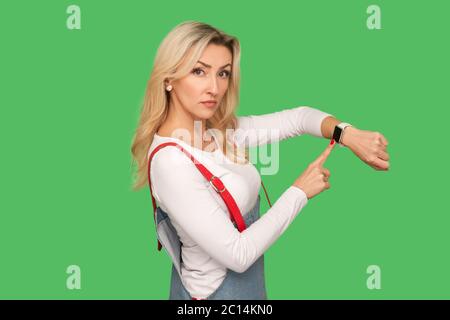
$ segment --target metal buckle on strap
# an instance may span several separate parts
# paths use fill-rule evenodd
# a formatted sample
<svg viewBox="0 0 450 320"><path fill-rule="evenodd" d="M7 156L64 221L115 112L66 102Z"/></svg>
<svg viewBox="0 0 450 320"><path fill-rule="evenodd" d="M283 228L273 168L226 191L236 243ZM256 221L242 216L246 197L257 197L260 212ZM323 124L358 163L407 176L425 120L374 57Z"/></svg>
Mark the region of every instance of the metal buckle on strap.
<svg viewBox="0 0 450 320"><path fill-rule="evenodd" d="M218 178L215 176L213 174L209 181L212 186L215 190L216 192L221 193L225 190L225 185L224 188L222 190L218 190L216 186L212 183L212 181L214 178Z"/></svg>

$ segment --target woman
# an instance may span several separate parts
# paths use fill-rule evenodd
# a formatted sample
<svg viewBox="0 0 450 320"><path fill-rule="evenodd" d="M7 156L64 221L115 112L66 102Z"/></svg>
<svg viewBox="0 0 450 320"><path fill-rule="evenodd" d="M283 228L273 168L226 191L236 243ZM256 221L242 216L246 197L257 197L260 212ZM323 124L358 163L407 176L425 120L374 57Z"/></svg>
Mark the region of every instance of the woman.
<svg viewBox="0 0 450 320"><path fill-rule="evenodd" d="M322 167L336 141L350 149L362 160L377 170L388 170L387 141L381 133L361 130L340 121L329 114L310 107L298 107L259 116L236 117L234 112L238 102L240 71L240 47L237 39L207 24L189 21L177 26L168 34L159 47L147 89L139 123L132 147L132 153L138 164L136 190L149 183L157 227L159 249L164 246L172 260L170 299L267 299L264 278L264 253L281 235L311 198L330 187L329 181L330 171ZM327 148L293 183L260 218L259 205L260 175L248 158L248 148L275 142L303 134L332 139Z"/></svg>

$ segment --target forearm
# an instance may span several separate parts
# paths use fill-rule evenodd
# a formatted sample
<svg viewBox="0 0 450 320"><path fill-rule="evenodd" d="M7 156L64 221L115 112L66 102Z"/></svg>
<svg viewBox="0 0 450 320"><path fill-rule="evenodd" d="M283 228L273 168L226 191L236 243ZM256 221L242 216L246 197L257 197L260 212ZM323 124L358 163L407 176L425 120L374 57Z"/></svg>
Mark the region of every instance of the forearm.
<svg viewBox="0 0 450 320"><path fill-rule="evenodd" d="M327 139L331 139L333 134L334 129L336 125L342 122L342 121L339 120L332 116L325 117L321 124L321 130L323 137Z"/></svg>
<svg viewBox="0 0 450 320"><path fill-rule="evenodd" d="M237 146L245 145L246 147L250 147L272 143L284 140L288 138L307 134L318 137L322 137L321 126L324 118L332 115L318 109L306 106L298 106L298 107L286 109L268 114L243 116L238 117L238 122L233 139Z"/></svg>

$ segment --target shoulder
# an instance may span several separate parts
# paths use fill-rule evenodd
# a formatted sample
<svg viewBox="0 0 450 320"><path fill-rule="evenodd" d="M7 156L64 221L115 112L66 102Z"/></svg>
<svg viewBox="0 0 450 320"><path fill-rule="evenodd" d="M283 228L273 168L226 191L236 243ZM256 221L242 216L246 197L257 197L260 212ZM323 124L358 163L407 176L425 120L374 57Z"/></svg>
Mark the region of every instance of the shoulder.
<svg viewBox="0 0 450 320"><path fill-rule="evenodd" d="M161 148L154 154L151 163L151 178L155 177L159 181L163 180L169 183L175 183L184 181L201 182L203 183L204 178L188 155L187 155L175 145L169 145ZM152 153L155 148L150 149L149 155Z"/></svg>
<svg viewBox="0 0 450 320"><path fill-rule="evenodd" d="M192 161L191 159L175 146L167 146L158 150L153 156L150 168L150 177L154 195L157 201L161 204L181 197L192 196L193 190L198 191L208 189L208 183Z"/></svg>
<svg viewBox="0 0 450 320"><path fill-rule="evenodd" d="M187 165L189 160L192 164L192 162L177 146L173 145L166 145L168 146L159 147L159 149L155 152L156 147L151 148L149 154L149 161L152 154L153 154L151 161L151 168L180 168Z"/></svg>

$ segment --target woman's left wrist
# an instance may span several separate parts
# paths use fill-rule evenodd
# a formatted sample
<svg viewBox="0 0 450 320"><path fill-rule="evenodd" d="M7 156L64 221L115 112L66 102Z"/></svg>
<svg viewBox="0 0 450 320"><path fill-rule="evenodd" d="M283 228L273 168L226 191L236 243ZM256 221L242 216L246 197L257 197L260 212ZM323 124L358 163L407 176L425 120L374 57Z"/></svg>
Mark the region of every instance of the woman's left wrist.
<svg viewBox="0 0 450 320"><path fill-rule="evenodd" d="M353 140L354 135L358 129L352 126L346 126L342 133L341 144L346 147L350 147Z"/></svg>

